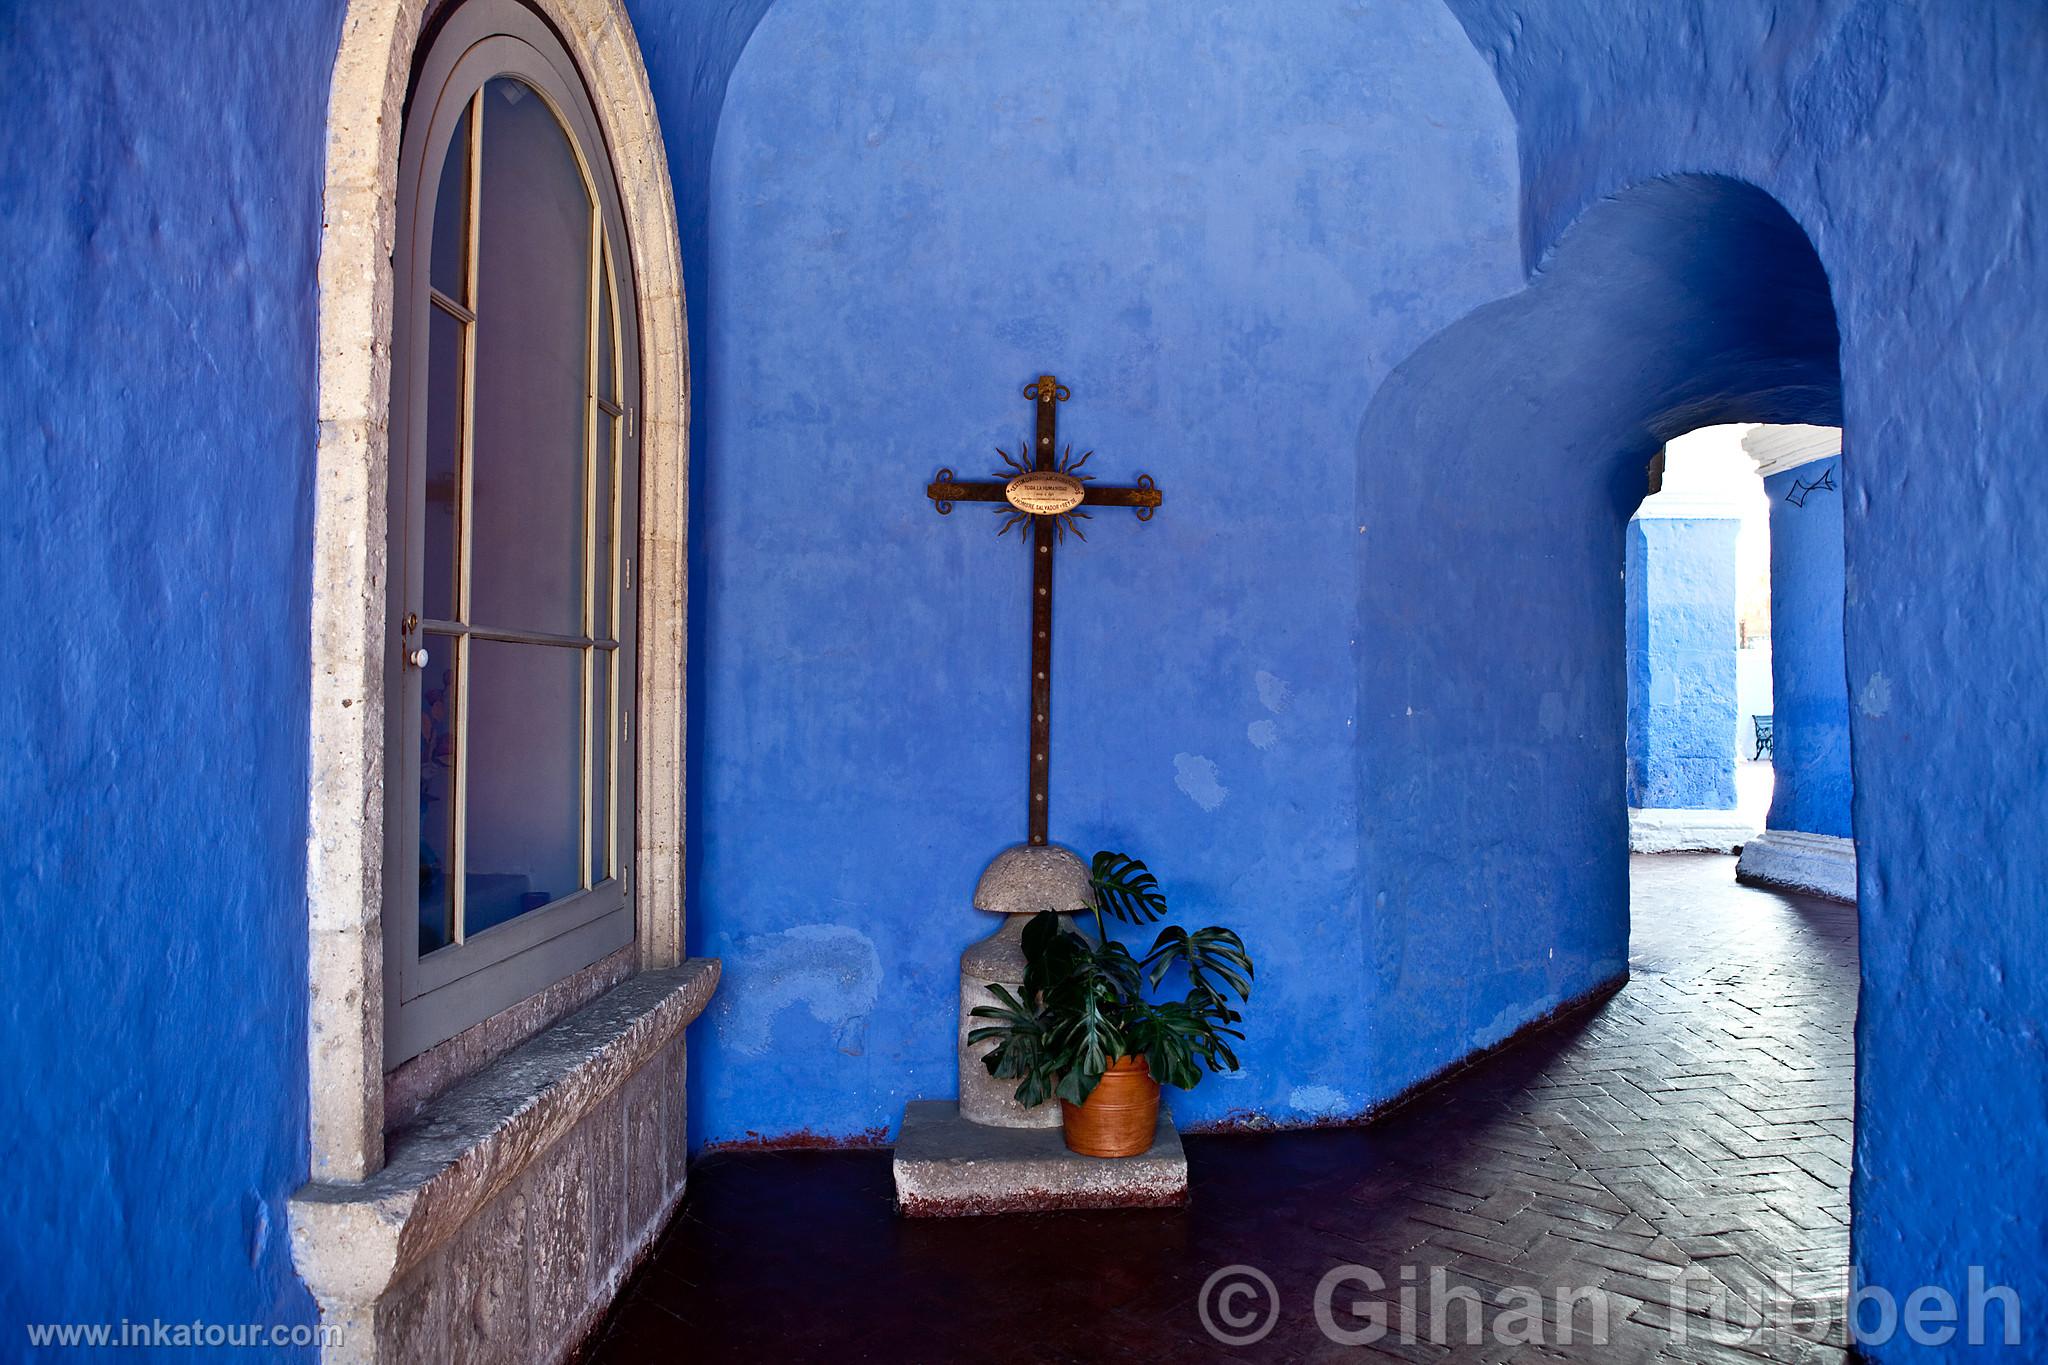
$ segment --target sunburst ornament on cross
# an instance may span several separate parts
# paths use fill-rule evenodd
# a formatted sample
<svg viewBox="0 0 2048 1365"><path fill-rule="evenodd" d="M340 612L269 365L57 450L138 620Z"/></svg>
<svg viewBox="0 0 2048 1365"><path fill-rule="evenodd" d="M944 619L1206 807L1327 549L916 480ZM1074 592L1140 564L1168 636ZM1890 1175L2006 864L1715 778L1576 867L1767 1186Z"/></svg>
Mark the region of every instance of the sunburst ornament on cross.
<svg viewBox="0 0 2048 1365"><path fill-rule="evenodd" d="M1025 387L1022 395L1033 402L1037 419L1033 446L1014 455L999 447L997 452L1012 473L992 482L961 482L951 468L942 468L925 491L941 515L949 514L959 502L1001 503L999 536L1018 526L1021 540L1033 549L1029 790L1027 805L1028 842L1035 847L1047 844L1053 549L1071 530L1077 539L1086 540L1078 522L1091 518L1084 506L1130 506L1140 521L1148 521L1163 502L1163 494L1150 477L1141 473L1134 487L1103 486L1081 470L1093 452L1074 457L1071 446L1057 447L1056 405L1071 398L1071 391L1048 373Z"/></svg>

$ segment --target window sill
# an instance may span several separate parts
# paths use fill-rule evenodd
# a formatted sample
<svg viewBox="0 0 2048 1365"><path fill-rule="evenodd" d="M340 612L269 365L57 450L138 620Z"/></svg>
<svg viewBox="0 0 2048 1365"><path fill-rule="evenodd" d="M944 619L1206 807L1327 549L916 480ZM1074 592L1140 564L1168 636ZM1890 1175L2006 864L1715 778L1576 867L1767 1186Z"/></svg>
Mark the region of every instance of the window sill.
<svg viewBox="0 0 2048 1365"><path fill-rule="evenodd" d="M418 1121L435 1099L571 1015L584 1009L638 972L638 943L631 944L391 1069L384 1078L384 1111L387 1139Z"/></svg>
<svg viewBox="0 0 2048 1365"><path fill-rule="evenodd" d="M583 1120L621 1093L630 1078L677 1039L709 1001L721 975L718 959L691 959L678 966L639 974L429 1102L414 1121L390 1136L385 1167L361 1182L308 1183L291 1201L294 1260L301 1276L323 1305L370 1305L464 1227Z"/></svg>

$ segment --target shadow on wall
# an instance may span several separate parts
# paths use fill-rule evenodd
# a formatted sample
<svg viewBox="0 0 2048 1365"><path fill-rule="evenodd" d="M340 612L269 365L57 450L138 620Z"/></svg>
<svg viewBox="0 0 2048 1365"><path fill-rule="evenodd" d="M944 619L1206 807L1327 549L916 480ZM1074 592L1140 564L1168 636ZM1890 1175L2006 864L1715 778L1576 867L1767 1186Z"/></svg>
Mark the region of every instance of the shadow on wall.
<svg viewBox="0 0 2048 1365"><path fill-rule="evenodd" d="M1625 523L1644 495L1646 463L1666 440L1702 425L1740 421L1840 423L1839 337L1826 274L1803 230L1769 194L1733 178L1693 175L1644 182L1586 211L1522 292L1478 310L1434 338L1391 375L1366 413L1360 439L1358 500L1360 855L1369 973L1377 1006L1369 1047L1375 1090L1390 1095L1625 973L1628 947L1627 835L1623 797L1625 711L1622 572Z"/></svg>

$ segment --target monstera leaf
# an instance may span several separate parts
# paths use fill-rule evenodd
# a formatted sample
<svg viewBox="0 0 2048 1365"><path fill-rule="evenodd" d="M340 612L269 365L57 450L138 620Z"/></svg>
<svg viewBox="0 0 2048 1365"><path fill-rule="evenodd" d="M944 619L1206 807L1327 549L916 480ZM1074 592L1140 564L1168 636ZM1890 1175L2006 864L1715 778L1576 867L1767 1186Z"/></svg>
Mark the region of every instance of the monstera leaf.
<svg viewBox="0 0 2048 1365"><path fill-rule="evenodd" d="M991 983L988 988L999 1004L976 1006L969 1015L993 1022L970 1030L967 1042L974 1044L995 1039L998 1044L983 1057L984 1065L994 1078L1022 1081L1015 1093L1018 1102L1028 1107L1050 1099L1055 1072L1047 1064L1047 1035L1036 1010L1023 1004L1001 983Z"/></svg>
<svg viewBox="0 0 2048 1365"><path fill-rule="evenodd" d="M1023 985L1025 998L1036 1001L1050 991L1055 983L1070 977L1093 952L1095 947L1082 935L1072 930L1060 915L1050 911L1041 911L1033 916L1021 936L1021 944L1027 964Z"/></svg>
<svg viewBox="0 0 2048 1365"><path fill-rule="evenodd" d="M1104 850L1096 853L1092 861L1091 878L1099 907L1127 924L1151 923L1167 913L1167 904L1155 878L1142 862L1121 853Z"/></svg>
<svg viewBox="0 0 2048 1365"><path fill-rule="evenodd" d="M1135 1030L1153 1076L1163 1084L1192 1089L1201 1080L1204 1066L1209 1070L1237 1070L1239 1062L1223 1039L1226 1035L1242 1040L1242 1033L1226 1026L1237 1017L1226 1010L1220 1015L1205 1005L1190 1001L1163 1001L1149 1006L1141 1028Z"/></svg>
<svg viewBox="0 0 2048 1365"><path fill-rule="evenodd" d="M1061 1073L1054 1092L1061 1098L1079 1105L1091 1093L1112 1060L1125 1054L1129 1047L1116 1021L1122 1002L1103 976L1089 972L1062 995L1048 998L1047 1011L1052 1016L1050 1060Z"/></svg>
<svg viewBox="0 0 2048 1365"><path fill-rule="evenodd" d="M1199 993L1224 1008L1226 999L1222 986L1234 992L1240 1001L1248 1001L1254 967L1240 937L1231 930L1214 926L1188 933L1175 925L1163 928L1142 963L1150 969L1149 981L1155 988L1176 963L1186 968L1192 993Z"/></svg>

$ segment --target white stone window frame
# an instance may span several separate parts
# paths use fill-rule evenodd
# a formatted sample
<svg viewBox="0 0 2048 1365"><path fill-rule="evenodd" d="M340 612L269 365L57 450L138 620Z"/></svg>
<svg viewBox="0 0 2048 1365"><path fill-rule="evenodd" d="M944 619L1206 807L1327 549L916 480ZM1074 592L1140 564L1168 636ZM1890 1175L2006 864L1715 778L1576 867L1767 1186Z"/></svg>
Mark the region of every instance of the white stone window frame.
<svg viewBox="0 0 2048 1365"><path fill-rule="evenodd" d="M434 0L349 0L331 84L319 272L319 379L311 627L311 705L308 839L310 1163L313 1181L361 1181L383 1166L385 1119L384 973L385 657L395 646L387 614L387 525L394 270L402 116L415 57ZM638 300L642 378L640 535L635 559L639 583L638 736L633 898L638 969L677 966L683 949L683 806L688 384L683 278L673 193L652 92L631 25L619 0L525 0L552 28L583 78L617 178Z"/></svg>

